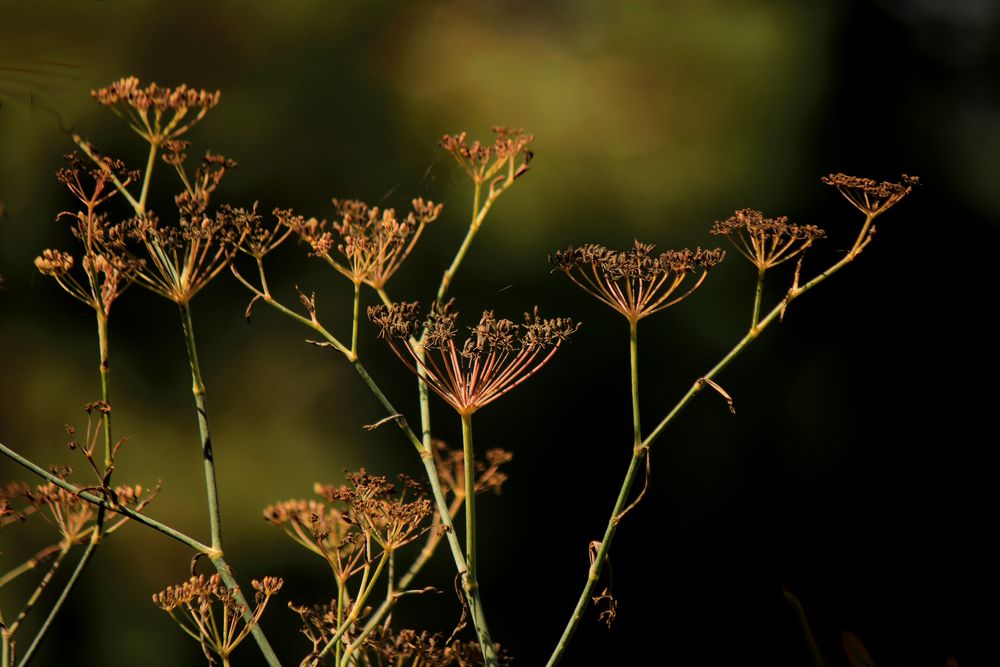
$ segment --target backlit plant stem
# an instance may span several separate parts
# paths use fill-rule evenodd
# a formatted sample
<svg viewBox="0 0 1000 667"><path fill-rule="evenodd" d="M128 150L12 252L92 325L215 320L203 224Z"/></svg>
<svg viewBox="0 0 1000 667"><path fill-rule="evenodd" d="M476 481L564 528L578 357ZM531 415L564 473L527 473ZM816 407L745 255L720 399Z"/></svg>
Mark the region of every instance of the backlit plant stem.
<svg viewBox="0 0 1000 667"><path fill-rule="evenodd" d="M221 519L211 434L209 429L206 399L206 392L199 363L189 303L179 303L182 325L190 364L192 379L192 388L197 414L202 451L211 536L211 549L208 554L227 587L232 591L244 610L243 616L247 623L251 622L252 616L239 588L222 556L223 550L221 528ZM254 623L251 628L251 633L269 665L275 666L281 665L258 623Z"/></svg>
<svg viewBox="0 0 1000 667"><path fill-rule="evenodd" d="M86 566L89 562L100 541L100 531L98 527L94 533L78 563L32 642L18 663L18 667L27 667L53 622L56 616L68 597ZM102 506L98 511L104 511Z"/></svg>
<svg viewBox="0 0 1000 667"><path fill-rule="evenodd" d="M369 374L359 359L352 359L350 350L340 342L337 338L315 319L304 317L277 301L267 292L262 292L241 276L238 272L234 271L234 275L249 289L268 305L315 331L324 338L327 344L345 355L364 382L417 450L428 477L435 502L445 528L448 542L458 571L463 573L466 569L465 560L461 546L456 535L449 511L449 506L442 489L431 450L413 430Z"/></svg>
<svg viewBox="0 0 1000 667"><path fill-rule="evenodd" d="M233 591L237 601L244 605L244 619L249 622L253 617L227 564L217 550L169 526L147 516L124 507L113 505L105 499L83 490L53 474L27 459L0 442L0 453L42 478L71 493L82 500L117 513L166 535L202 554L209 556L212 563L228 587ZM269 665L273 667L281 667L280 663L259 626L255 625L251 631Z"/></svg>
<svg viewBox="0 0 1000 667"><path fill-rule="evenodd" d="M761 268L759 268L756 284L752 320L750 330L753 331L758 327L762 296L764 275L765 271Z"/></svg>
<svg viewBox="0 0 1000 667"><path fill-rule="evenodd" d="M192 377L192 392L195 402L203 460L205 483L208 504L212 550L222 552L221 521L212 442L209 428L206 401L206 389L203 381L198 357L189 303L181 303L180 308L182 324Z"/></svg>
<svg viewBox="0 0 1000 667"><path fill-rule="evenodd" d="M849 252L840 260L801 286L794 284L782 301L778 304L754 327L714 366L694 383L685 394L636 448L603 538L590 569L584 590L558 643L547 663L547 667L553 667L560 661L573 634L583 615L591 591L602 566L615 533L621 513L638 472L642 454L660 437L665 429L688 403L698 393L725 368L774 321L781 318L790 303L828 278L854 260L869 242L871 225L875 216L867 215L860 234Z"/></svg>
<svg viewBox="0 0 1000 667"><path fill-rule="evenodd" d="M32 641L18 663L18 667L26 667L47 633L103 538L106 513L105 505L99 505L97 511L95 526L88 544L63 588ZM99 368L101 384L101 399L110 407L110 386L109 375L110 365L108 335L108 315L99 296L100 290L95 278L91 275L91 283L93 292L97 323L100 359ZM102 414L105 447L104 466L106 474L112 463L112 443L110 410L104 410ZM106 475L105 483L110 484L110 475Z"/></svg>
<svg viewBox="0 0 1000 667"><path fill-rule="evenodd" d="M442 538L440 518L438 517L432 526L426 544L406 572L393 587L393 591L382 603L367 621L361 633L348 648L344 653L343 664L347 665L352 658L352 654L362 646L365 640L391 609L399 597L406 593L413 580L433 556ZM449 516L453 519L464 503L464 495L453 499L450 507Z"/></svg>
<svg viewBox="0 0 1000 667"><path fill-rule="evenodd" d="M633 455L602 540L592 561L586 582L568 623L547 665L552 666L558 663L584 614L592 595L593 589L599 579L611 543L623 513L633 485L643 461L648 454L648 444L642 443L639 412L638 382L637 333L637 321L630 320L630 367L633 423Z"/></svg>
<svg viewBox="0 0 1000 667"><path fill-rule="evenodd" d="M351 611L333 636L311 662L312 667L316 667L329 652L332 647L339 644L342 637L345 633L357 620L369 596L374 589L384 568L390 556L391 551L384 551L379 560L373 573L370 564L366 565L360 589Z"/></svg>
<svg viewBox="0 0 1000 667"><path fill-rule="evenodd" d="M466 572L464 585L470 606L470 612L486 665L490 667L496 667L498 660L487 627L480 596L477 572L476 535L475 468L471 414L462 413L462 422L464 462L464 484L466 491L465 509L466 525Z"/></svg>

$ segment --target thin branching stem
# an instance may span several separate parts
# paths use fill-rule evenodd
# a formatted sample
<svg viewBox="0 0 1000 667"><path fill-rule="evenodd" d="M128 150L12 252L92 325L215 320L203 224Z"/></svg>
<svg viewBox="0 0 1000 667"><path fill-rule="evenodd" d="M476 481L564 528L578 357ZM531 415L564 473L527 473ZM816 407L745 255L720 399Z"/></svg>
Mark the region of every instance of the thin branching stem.
<svg viewBox="0 0 1000 667"><path fill-rule="evenodd" d="M310 664L312 667L316 667L335 645L339 644L341 639L345 633L356 621L362 610L367 599L378 583L379 578L387 563L390 552L385 550L379 559L374 572L370 572L370 565L366 567L363 582L357 598L354 602L351 611L332 637L316 655Z"/></svg>
<svg viewBox="0 0 1000 667"><path fill-rule="evenodd" d="M554 667L562 658L569 640L582 617L590 591L593 587L605 559L630 490L639 471L641 458L640 450L648 455L648 449L662 434L666 428L689 402L696 395L725 368L774 321L782 317L790 303L837 272L855 259L869 242L871 225L874 216L867 215L861 232L850 251L840 260L801 286L796 282L783 299L762 319L714 366L694 383L691 387L649 434L635 447L633 456L599 549L591 564L584 590L558 643L547 663L547 667Z"/></svg>
<svg viewBox="0 0 1000 667"><path fill-rule="evenodd" d="M755 331L758 326L762 297L764 276L765 272L763 268L758 268L758 274L756 284L753 311L750 331Z"/></svg>
<svg viewBox="0 0 1000 667"><path fill-rule="evenodd" d="M182 324L190 365L192 380L192 389L197 415L203 462L206 492L208 505L212 547L214 551L222 552L221 522L213 447L208 421L208 415L205 395L206 391L199 364L190 307L189 303L180 303L180 308Z"/></svg>
<svg viewBox="0 0 1000 667"><path fill-rule="evenodd" d="M648 446L642 443L639 410L637 339L637 320L630 320L630 359L633 426L633 453L630 464L602 539L592 560L584 587L571 616L556 647L547 664L550 667L558 663L561 658L586 610L587 604L591 600L593 589L599 579L611 543L625 509L633 485L641 468L641 463L648 454Z"/></svg>
<svg viewBox="0 0 1000 667"><path fill-rule="evenodd" d="M35 637L19 661L17 667L27 667L53 622L100 543L100 540L96 537L100 531L96 529L94 533L95 538L90 541L68 580Z"/></svg>
<svg viewBox="0 0 1000 667"><path fill-rule="evenodd" d="M498 660L493 643L488 630L481 600L477 573L475 491L475 464L472 431L471 414L462 413L465 488L466 492L465 510L466 522L466 560L467 566L464 584L470 607L470 614L487 667L497 667Z"/></svg>

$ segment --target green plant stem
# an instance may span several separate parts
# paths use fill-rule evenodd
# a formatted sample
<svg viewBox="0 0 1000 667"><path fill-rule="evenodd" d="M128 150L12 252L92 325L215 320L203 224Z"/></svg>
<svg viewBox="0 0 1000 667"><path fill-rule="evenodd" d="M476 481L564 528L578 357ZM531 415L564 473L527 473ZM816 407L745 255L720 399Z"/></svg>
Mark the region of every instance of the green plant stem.
<svg viewBox="0 0 1000 667"><path fill-rule="evenodd" d="M457 271L480 228L485 217L485 211L481 211L481 196L482 186L479 182L475 184L471 219L469 228L463 241L455 255L450 266L444 273L436 295L436 300L440 302L444 298Z"/></svg>
<svg viewBox="0 0 1000 667"><path fill-rule="evenodd" d="M0 589L22 574L34 569L57 554L60 549L60 545L51 545L36 553L35 555L23 563L4 574L0 579Z"/></svg>
<svg viewBox="0 0 1000 667"><path fill-rule="evenodd" d="M374 572L369 578L369 568L364 572L363 584L351 611L332 637L310 663L312 667L316 667L329 652L331 648L340 643L340 639L344 634L357 620L369 596L374 589L389 557L389 551L384 551L377 564Z"/></svg>
<svg viewBox="0 0 1000 667"><path fill-rule="evenodd" d="M106 515L106 509L103 504L98 506L95 526L87 546L77 564L28 648L18 663L19 667L26 667L49 631L55 618L60 611L103 538ZM95 295L96 312L100 359L99 368L101 384L101 398L110 407L110 389L109 374L110 366L108 336L108 316L98 298L99 293L96 284L93 284ZM112 442L110 409L102 413L104 436L104 453L105 483L111 483L109 470L112 464Z"/></svg>
<svg viewBox="0 0 1000 667"><path fill-rule="evenodd" d="M99 539L95 537L88 544L71 575L38 632L18 663L18 667L27 667L62 607L100 543ZM94 536L98 535L99 531L95 530Z"/></svg>
<svg viewBox="0 0 1000 667"><path fill-rule="evenodd" d="M344 586L339 584L338 589L337 605L336 618L337 628L341 628L343 625L343 613L344 591ZM336 646L335 657L335 664L339 665L341 660L342 648L342 642L338 642Z"/></svg>
<svg viewBox="0 0 1000 667"><path fill-rule="evenodd" d="M143 175L143 182L139 199L134 208L138 214L142 215L145 211L146 203L153 170L156 163L156 156L158 145L158 140L149 140L150 148L148 156L146 169Z"/></svg>
<svg viewBox="0 0 1000 667"><path fill-rule="evenodd" d="M255 619L245 598L232 574L231 569L221 555L210 558L211 562L221 577L226 586L233 592L235 599L243 610L242 615L245 623L252 624L250 631L269 667L281 667L281 663L266 637L259 623L259 619Z"/></svg>
<svg viewBox="0 0 1000 667"><path fill-rule="evenodd" d="M192 393L194 397L200 436L210 525L212 550L222 553L221 520L212 441L209 428L206 401L206 392L199 363L189 303L179 304L181 314L182 324L190 365L192 380Z"/></svg>
<svg viewBox="0 0 1000 667"><path fill-rule="evenodd" d="M2 634L2 649L0 649L0 667L10 667L11 655L10 657L11 643L10 638L5 631L0 631Z"/></svg>
<svg viewBox="0 0 1000 667"><path fill-rule="evenodd" d="M570 639L585 610L587 599L602 565L615 532L620 514L639 470L641 458L640 449L644 452L660 437L666 428L695 395L711 380L725 368L774 321L781 318L790 303L828 278L854 260L868 243L873 216L867 216L861 231L852 249L840 260L801 286L794 284L782 301L778 304L746 334L736 344L720 361L701 377L695 381L691 387L635 450L606 530L590 569L584 590L562 635L546 666L554 667L562 657Z"/></svg>
<svg viewBox="0 0 1000 667"><path fill-rule="evenodd" d="M759 322L757 327L749 332L711 369L694 383L688 391L667 414L643 441L647 447L657 440L669 424L692 398L704 388L707 380L711 380L726 367L770 324L781 317L790 303L821 283L854 260L865 246L867 237L862 234L852 249L840 260L804 284L791 288L782 301L777 305ZM866 233L870 227L872 219L869 215L862 230Z"/></svg>
<svg viewBox="0 0 1000 667"><path fill-rule="evenodd" d="M205 397L206 391L199 364L189 303L181 303L180 307L182 323L192 376L192 388L197 414L202 450L211 535L211 549L209 556L227 587L232 591L244 610L243 616L246 622L250 623L253 617L228 566L222 558L223 550L221 528L221 520L211 434L209 429L207 409ZM281 665L259 625L254 623L250 631L269 665L275 666Z"/></svg>
<svg viewBox="0 0 1000 667"><path fill-rule="evenodd" d="M458 572L463 574L467 572L464 554L453 525L448 504L441 486L431 448L429 424L429 398L421 403L421 413L423 417L426 406L427 419L424 438L418 437L406 420L385 395L358 358L314 318L305 318L274 299L269 292L260 290L251 284L234 269L233 273L242 284L268 305L315 331L323 337L328 345L344 354L364 382L417 450L431 486L432 495L440 515L452 556ZM481 609L479 618L473 618L477 633L489 640L489 633ZM470 608L480 608L476 600L466 595ZM487 642L492 649L492 641Z"/></svg>
<svg viewBox="0 0 1000 667"><path fill-rule="evenodd" d="M440 518L431 527L425 546L421 550L418 556L392 589L392 591L367 621L362 632L347 649L344 656L345 666L352 653L358 650L368 636L381 621L393 606L398 598L406 593L413 580L433 556L442 538ZM456 497L452 502L450 507L449 516L453 519L464 502L464 497Z"/></svg>
<svg viewBox="0 0 1000 667"><path fill-rule="evenodd" d="M752 319L750 330L751 331L757 330L760 311L763 288L764 270L759 268L758 271L758 275L756 283L754 303Z"/></svg>
<svg viewBox="0 0 1000 667"><path fill-rule="evenodd" d="M0 453L39 477L73 494L80 499L95 505L117 513L155 530L199 552L207 555L212 553L212 548L169 526L142 514L133 511L125 507L116 506L105 499L83 490L68 482L58 477L22 456L15 451L0 443Z"/></svg>
<svg viewBox="0 0 1000 667"><path fill-rule="evenodd" d="M642 444L639 410L638 383L637 321L630 321L630 366L633 427L633 454L623 483L621 487L603 537L589 569L587 579L578 601L558 643L547 664L551 667L559 662L585 612L594 587L598 581L611 544L642 462L648 454L648 445Z"/></svg>
<svg viewBox="0 0 1000 667"><path fill-rule="evenodd" d="M20 626L20 625L34 607L43 592L50 582L55 573L60 567L63 561L71 548L72 544L64 544L53 562L30 596L24 607L12 623L3 631L12 636Z"/></svg>
<svg viewBox="0 0 1000 667"><path fill-rule="evenodd" d="M464 455L464 481L466 492L465 506L466 528L466 561L467 567L464 579L464 585L470 606L470 612L479 640L484 659L488 667L496 667L498 661L492 641L488 633L480 596L477 572L476 535L475 472L475 463L471 418L471 414L462 414L463 449Z"/></svg>
<svg viewBox="0 0 1000 667"><path fill-rule="evenodd" d="M360 293L360 283L356 282L354 286L353 317L350 357L357 358L358 344L359 317Z"/></svg>

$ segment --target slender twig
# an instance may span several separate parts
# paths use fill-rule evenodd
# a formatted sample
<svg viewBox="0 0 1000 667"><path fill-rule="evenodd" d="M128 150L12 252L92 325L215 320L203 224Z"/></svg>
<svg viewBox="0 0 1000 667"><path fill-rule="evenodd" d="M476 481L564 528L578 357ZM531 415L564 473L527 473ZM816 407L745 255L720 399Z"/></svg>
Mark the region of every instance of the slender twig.
<svg viewBox="0 0 1000 667"><path fill-rule="evenodd" d="M212 548L169 526L153 519L145 515L115 504L103 498L83 490L46 470L22 456L15 451L0 443L0 453L27 469L34 474L73 494L77 497L96 506L112 511L153 529L199 552L207 555L212 553Z"/></svg>
<svg viewBox="0 0 1000 667"><path fill-rule="evenodd" d="M765 271L759 268L756 284L753 311L750 331L757 330L760 311L763 288L763 282Z"/></svg>
<svg viewBox="0 0 1000 667"><path fill-rule="evenodd" d="M775 320L782 317L790 303L837 272L856 258L871 239L871 224L874 216L868 215L860 233L850 251L840 260L801 286L795 284L781 301L770 312L745 334L723 358L706 373L695 381L691 387L649 434L634 449L633 456L596 556L592 562L584 589L561 637L547 663L547 667L554 667L562 657L570 639L581 619L591 590L596 581L615 533L620 515L638 472L642 455L662 434L666 428L695 395L710 381L724 369Z"/></svg>
<svg viewBox="0 0 1000 667"><path fill-rule="evenodd" d="M480 597L477 570L476 538L475 465L471 418L471 414L462 414L464 465L464 487L466 491L465 511L466 523L466 560L467 566L464 585L470 605L470 612L486 665L490 667L496 667L499 663L488 631Z"/></svg>
<svg viewBox="0 0 1000 667"><path fill-rule="evenodd" d="M23 563L4 574L0 579L0 588L1 588L23 574L34 569L58 554L61 549L61 545L55 544L44 548Z"/></svg>
<svg viewBox="0 0 1000 667"><path fill-rule="evenodd" d="M366 566L361 587L351 611L332 637L316 655L310 664L312 667L316 667L335 645L340 643L341 638L345 633L356 621L361 612L368 597L374 589L387 562L390 552L384 551L379 560L373 573L369 576L370 564Z"/></svg>
<svg viewBox="0 0 1000 667"><path fill-rule="evenodd" d="M206 492L208 504L212 549L221 553L222 549L221 521L212 441L209 428L206 401L206 392L199 363L189 303L179 304L183 329L190 365L192 380L192 392L195 402L201 445L204 470Z"/></svg>
<svg viewBox="0 0 1000 667"><path fill-rule="evenodd" d="M99 539L95 538L90 541L76 566L38 632L18 663L18 667L27 667L53 622L100 543ZM95 531L94 536L98 535L100 531Z"/></svg>
<svg viewBox="0 0 1000 667"><path fill-rule="evenodd" d="M3 629L3 632L9 636L13 636L23 621L32 610L43 592L46 588L54 575L61 565L72 545L71 543L64 543L62 548L28 599L21 611L15 619L10 625Z"/></svg>
<svg viewBox="0 0 1000 667"><path fill-rule="evenodd" d="M556 664L562 656L582 618L594 587L599 579L610 545L624 512L633 485L643 459L648 456L648 446L642 443L639 413L638 384L637 334L637 320L630 320L630 358L633 425L633 453L630 464L603 537L590 566L586 582L568 623L554 651L547 664L551 666Z"/></svg>

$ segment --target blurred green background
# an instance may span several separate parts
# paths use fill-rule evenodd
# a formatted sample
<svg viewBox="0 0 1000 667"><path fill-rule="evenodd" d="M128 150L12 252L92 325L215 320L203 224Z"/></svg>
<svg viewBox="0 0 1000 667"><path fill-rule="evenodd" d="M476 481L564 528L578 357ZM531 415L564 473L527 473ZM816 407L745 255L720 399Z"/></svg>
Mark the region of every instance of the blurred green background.
<svg viewBox="0 0 1000 667"><path fill-rule="evenodd" d="M997 303L989 257L998 236L1000 123L1000 9L985 2L811 2L714 0L702 2L131 2L22 2L0 1L0 239L0 441L44 464L74 461L64 445L64 423L84 424L82 404L99 396L93 316L31 266L43 247L75 249L67 228L52 218L74 204L53 178L75 130L109 153L141 166L144 146L88 93L122 76L223 90L222 103L190 135L193 156L209 148L239 161L215 201L330 215L333 195L401 208L415 195L445 202L445 209L388 289L395 297L427 300L464 233L471 187L435 141L461 129L486 139L493 124L521 125L536 135L534 168L499 201L458 276L453 293L470 318L487 306L514 317L532 305L584 321L584 328L541 374L476 417L478 447L506 446L515 456L504 495L481 501L481 582L494 636L525 665L541 664L558 637L586 575L588 541L599 538L631 452L626 322L547 269L548 251L588 241L624 248L635 237L664 247L715 245L707 227L743 206L827 227L831 238L813 254L813 267L836 258L853 240L859 216L818 177L834 170L879 178L918 173L927 184L880 220L878 237L857 264L804 299L719 379L737 403L734 418L714 395L702 394L654 449L652 491L623 524L611 556L619 620L607 631L589 612L564 664L734 664L734 660L807 665L803 639L781 588L799 596L830 665L845 664L839 633L854 631L882 664L997 664L1000 615L994 405L994 330L985 320ZM412 449L395 429L361 430L384 414L336 353L303 344L309 332L261 306L250 326L243 321L246 291L225 274L193 302L216 446L228 557L241 579L279 573L288 583L264 624L286 664L296 664L308 648L285 601L320 603L334 590L324 566L263 522L260 509L279 498L307 496L314 481L340 482L344 468L420 473ZM165 486L149 513L203 538L207 535L190 381L175 307L135 288L112 310L112 389L117 433L128 435L115 478ZM150 594L187 576L190 552L155 533L130 525L102 548L36 664L198 664L200 652L149 601ZM693 298L640 326L642 408L647 429L742 334L751 310L753 271L733 254ZM294 303L294 285L317 292L321 317L334 332L348 332L351 286L290 242L271 261L271 287ZM458 619L449 561L441 557L421 580L446 592L402 602L396 624L449 632ZM413 380L364 324L361 355L392 399L416 422ZM41 521L0 532L4 569L45 543ZM433 409L439 436L458 444L459 420L438 402ZM161 169L153 202L167 216L176 184ZM25 586L9 586L0 595L3 610L18 608ZM0 460L0 479L30 479L15 465ZM236 655L238 665L260 663L249 641ZM790 275L772 278L767 296L778 299Z"/></svg>

